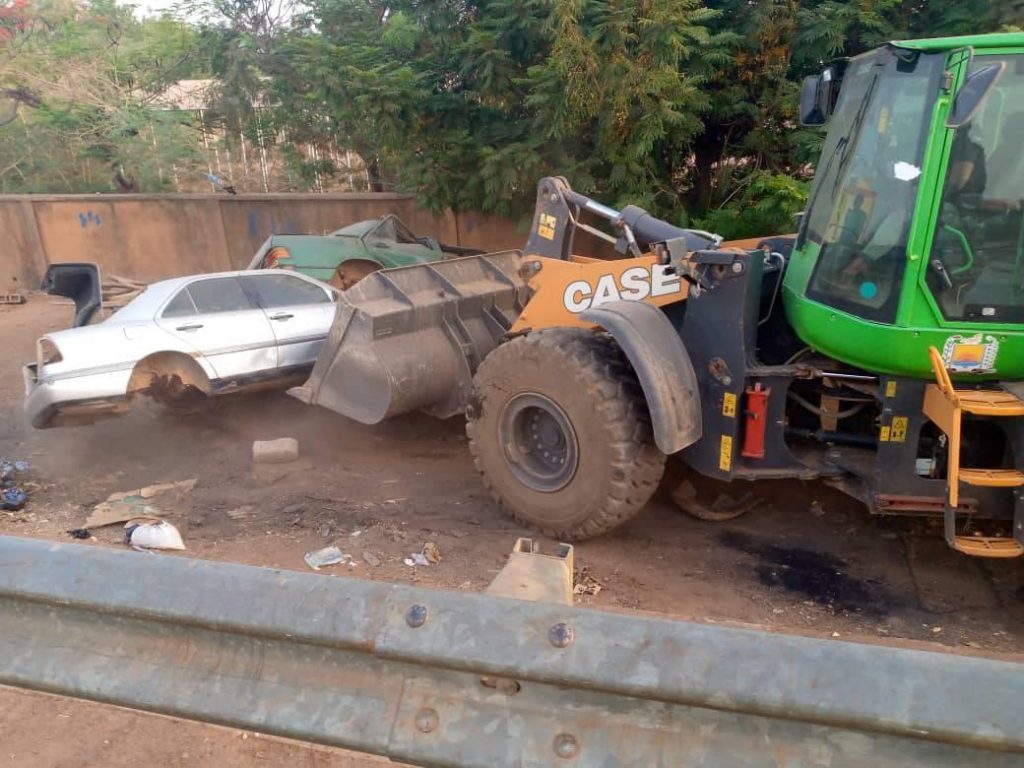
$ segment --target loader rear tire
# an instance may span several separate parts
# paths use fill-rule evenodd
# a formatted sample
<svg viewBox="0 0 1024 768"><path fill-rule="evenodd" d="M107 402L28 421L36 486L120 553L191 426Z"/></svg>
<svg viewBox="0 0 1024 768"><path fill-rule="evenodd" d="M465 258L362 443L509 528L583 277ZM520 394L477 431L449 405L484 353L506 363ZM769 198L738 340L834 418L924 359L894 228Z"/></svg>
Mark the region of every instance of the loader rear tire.
<svg viewBox="0 0 1024 768"><path fill-rule="evenodd" d="M467 433L475 464L489 490L507 514L555 538L572 541L589 538L609 531L635 516L651 498L663 474L666 458L654 445L647 406L634 373L617 344L605 333L573 329L548 329L512 339L488 354L474 377L474 391L467 417Z"/></svg>

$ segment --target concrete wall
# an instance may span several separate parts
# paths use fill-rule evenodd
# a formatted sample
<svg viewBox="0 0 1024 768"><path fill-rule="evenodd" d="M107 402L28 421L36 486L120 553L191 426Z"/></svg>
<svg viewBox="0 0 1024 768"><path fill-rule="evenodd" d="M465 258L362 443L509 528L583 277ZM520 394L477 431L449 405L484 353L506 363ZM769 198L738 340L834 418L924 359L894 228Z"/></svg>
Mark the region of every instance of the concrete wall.
<svg viewBox="0 0 1024 768"><path fill-rule="evenodd" d="M37 290L48 263L64 261L98 262L102 272L148 281L179 275L244 267L270 234L323 234L359 220L396 212L417 234L429 234L444 242L494 250L523 247L526 229L503 219L476 214L434 215L418 207L410 196L382 193L374 194L290 195L114 195L0 196L0 290Z"/></svg>

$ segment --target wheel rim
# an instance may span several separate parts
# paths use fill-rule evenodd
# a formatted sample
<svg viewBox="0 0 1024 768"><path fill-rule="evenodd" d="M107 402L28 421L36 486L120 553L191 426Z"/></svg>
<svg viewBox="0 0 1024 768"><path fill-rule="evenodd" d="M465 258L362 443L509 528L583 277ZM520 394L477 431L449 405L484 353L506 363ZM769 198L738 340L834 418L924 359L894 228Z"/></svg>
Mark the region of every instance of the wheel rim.
<svg viewBox="0 0 1024 768"><path fill-rule="evenodd" d="M577 472L579 451L577 437L567 416L559 406L547 397L532 393L518 394L507 402L501 414L499 433L505 459L514 475L531 489L543 492L555 492L565 487Z"/></svg>

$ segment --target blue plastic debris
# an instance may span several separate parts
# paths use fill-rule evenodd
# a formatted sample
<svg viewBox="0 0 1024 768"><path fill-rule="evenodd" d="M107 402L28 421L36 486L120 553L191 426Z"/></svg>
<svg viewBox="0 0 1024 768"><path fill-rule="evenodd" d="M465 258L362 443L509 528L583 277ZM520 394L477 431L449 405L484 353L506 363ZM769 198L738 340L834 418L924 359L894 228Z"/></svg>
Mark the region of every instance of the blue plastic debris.
<svg viewBox="0 0 1024 768"><path fill-rule="evenodd" d="M28 473L31 467L29 461L19 460L9 460L0 458L0 481L8 481L14 478L14 476Z"/></svg>
<svg viewBox="0 0 1024 768"><path fill-rule="evenodd" d="M10 511L16 511L24 508L29 495L18 484L16 477L28 473L31 467L29 461L19 460L9 460L0 458L0 509Z"/></svg>
<svg viewBox="0 0 1024 768"><path fill-rule="evenodd" d="M22 509L27 502L28 496L26 492L20 488L15 487L5 488L0 492L0 509L11 511L16 511Z"/></svg>

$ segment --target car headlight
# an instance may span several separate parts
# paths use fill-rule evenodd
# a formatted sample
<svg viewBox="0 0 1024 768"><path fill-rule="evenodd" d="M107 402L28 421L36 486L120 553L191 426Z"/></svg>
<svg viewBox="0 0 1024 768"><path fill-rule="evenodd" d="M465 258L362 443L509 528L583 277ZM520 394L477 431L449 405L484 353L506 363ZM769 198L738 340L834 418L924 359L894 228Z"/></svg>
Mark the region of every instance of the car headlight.
<svg viewBox="0 0 1024 768"><path fill-rule="evenodd" d="M37 361L40 368L46 365L62 361L62 356L56 345L49 338L42 338L37 341Z"/></svg>

